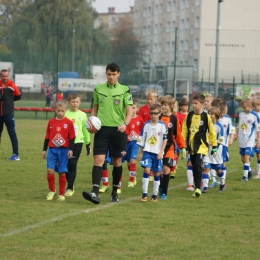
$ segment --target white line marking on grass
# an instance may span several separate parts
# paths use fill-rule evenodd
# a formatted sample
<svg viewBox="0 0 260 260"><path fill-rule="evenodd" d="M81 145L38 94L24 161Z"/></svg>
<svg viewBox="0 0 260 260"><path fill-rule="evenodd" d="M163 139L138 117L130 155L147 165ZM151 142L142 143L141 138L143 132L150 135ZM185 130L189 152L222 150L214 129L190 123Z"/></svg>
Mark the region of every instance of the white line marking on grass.
<svg viewBox="0 0 260 260"><path fill-rule="evenodd" d="M46 225L46 224L61 220L62 220L69 217L78 215L82 213L89 213L107 208L124 203L140 198L140 196L132 197L124 200L120 200L120 202L118 203L111 203L104 205L99 206L85 210L76 210L71 213L65 214L46 220L24 227L20 229L15 230L2 234L0 234L0 237L7 237L11 236L36 228ZM176 186L170 187L168 190L176 189L177 188L187 185L187 183L183 183L185 184L180 184Z"/></svg>

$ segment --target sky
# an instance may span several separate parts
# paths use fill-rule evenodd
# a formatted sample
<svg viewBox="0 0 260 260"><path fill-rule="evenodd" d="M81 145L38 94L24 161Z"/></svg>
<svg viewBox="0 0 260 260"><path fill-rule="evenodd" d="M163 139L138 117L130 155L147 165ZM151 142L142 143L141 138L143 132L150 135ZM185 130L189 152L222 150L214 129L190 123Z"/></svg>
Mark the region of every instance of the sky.
<svg viewBox="0 0 260 260"><path fill-rule="evenodd" d="M116 13L123 12L128 12L130 9L129 5L130 6L134 6L134 0L95 0L95 1L92 5L97 11L99 13L104 13L108 12L108 7L115 7L115 11Z"/></svg>

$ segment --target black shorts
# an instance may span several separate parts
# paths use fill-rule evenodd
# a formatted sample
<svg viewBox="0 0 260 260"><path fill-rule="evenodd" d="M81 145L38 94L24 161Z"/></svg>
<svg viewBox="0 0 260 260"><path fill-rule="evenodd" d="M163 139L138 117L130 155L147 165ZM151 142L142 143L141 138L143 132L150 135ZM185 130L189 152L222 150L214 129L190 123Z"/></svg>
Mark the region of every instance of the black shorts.
<svg viewBox="0 0 260 260"><path fill-rule="evenodd" d="M112 158L118 158L122 157L122 153L125 149L126 151L126 137L125 133L120 133L122 132L118 131L118 127L108 127L102 126L100 130L95 134L94 141L93 154L96 155L106 155L108 150L109 150L110 156Z"/></svg>
<svg viewBox="0 0 260 260"><path fill-rule="evenodd" d="M166 167L172 168L173 166L173 159L171 158L163 158L163 166L168 166Z"/></svg>

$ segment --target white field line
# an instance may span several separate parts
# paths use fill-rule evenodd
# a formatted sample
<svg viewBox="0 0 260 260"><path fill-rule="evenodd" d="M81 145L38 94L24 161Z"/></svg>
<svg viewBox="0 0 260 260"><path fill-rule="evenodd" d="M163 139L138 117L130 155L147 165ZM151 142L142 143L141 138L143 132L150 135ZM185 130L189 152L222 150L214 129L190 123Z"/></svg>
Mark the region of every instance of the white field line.
<svg viewBox="0 0 260 260"><path fill-rule="evenodd" d="M110 203L105 205L101 205L94 208L92 208L85 210L74 210L73 212L61 215L47 220L41 221L37 223L23 227L23 228L10 231L6 233L0 234L0 237L6 237L13 236L20 233L43 226L49 223L52 223L56 221L62 220L69 217L78 215L82 213L89 213L111 207L116 205L120 205L120 204L129 202L133 200L136 200L140 198L140 196L135 196L137 197L132 197L124 200L120 200L120 202L118 203ZM176 189L177 188L187 185L187 183L182 183L184 184L178 184L180 185L170 187L168 190Z"/></svg>

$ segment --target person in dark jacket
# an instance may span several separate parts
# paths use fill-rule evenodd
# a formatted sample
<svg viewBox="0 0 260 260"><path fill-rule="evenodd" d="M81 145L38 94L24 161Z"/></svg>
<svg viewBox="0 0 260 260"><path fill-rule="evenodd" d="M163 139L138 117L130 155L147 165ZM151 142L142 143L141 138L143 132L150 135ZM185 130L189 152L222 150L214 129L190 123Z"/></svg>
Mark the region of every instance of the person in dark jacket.
<svg viewBox="0 0 260 260"><path fill-rule="evenodd" d="M14 108L14 101L22 99L21 98L21 94L18 88L9 78L9 72L7 69L3 69L2 71L1 69L0 91L0 140L1 138L4 124L5 124L12 144L13 154L8 160L13 161L19 161L18 142L17 136L15 131Z"/></svg>

